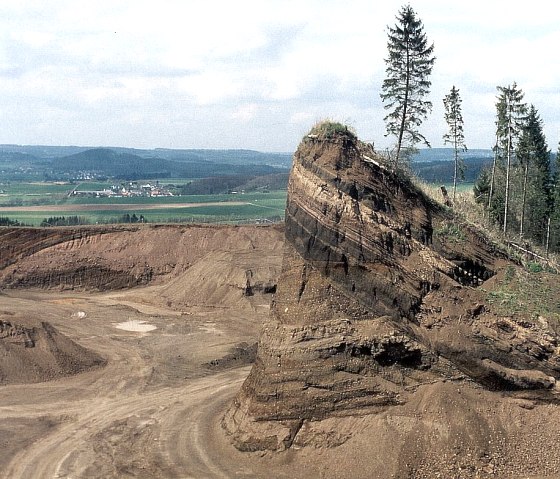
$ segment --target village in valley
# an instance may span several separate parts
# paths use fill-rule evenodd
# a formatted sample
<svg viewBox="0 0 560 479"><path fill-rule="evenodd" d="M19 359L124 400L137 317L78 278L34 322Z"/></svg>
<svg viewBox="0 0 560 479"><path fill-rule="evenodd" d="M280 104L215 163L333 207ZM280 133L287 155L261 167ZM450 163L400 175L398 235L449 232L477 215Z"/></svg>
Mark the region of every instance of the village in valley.
<svg viewBox="0 0 560 479"><path fill-rule="evenodd" d="M170 190L160 185L157 179L153 184L148 182L143 184L136 181L124 182L119 185L111 185L110 187L99 190L79 190L79 185L70 192L68 196L73 197L79 196L86 197L159 197L174 196Z"/></svg>

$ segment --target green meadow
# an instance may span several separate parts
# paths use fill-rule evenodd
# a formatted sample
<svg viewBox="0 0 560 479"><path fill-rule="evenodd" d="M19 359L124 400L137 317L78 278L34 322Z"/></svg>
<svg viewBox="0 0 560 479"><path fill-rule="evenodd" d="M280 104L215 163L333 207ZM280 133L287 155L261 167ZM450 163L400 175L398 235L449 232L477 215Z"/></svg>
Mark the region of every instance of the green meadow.
<svg viewBox="0 0 560 479"><path fill-rule="evenodd" d="M148 197L93 198L89 197L51 197L52 191L46 186L36 198L40 201L13 202L19 194L1 197L0 202L4 207L0 209L0 217L6 217L27 225L38 226L45 218L77 216L92 224L121 222L124 215L143 216L146 221L152 223L183 222L238 223L264 221L279 221L283 219L286 200L286 191L274 191L267 193ZM36 209L40 204L40 210Z"/></svg>

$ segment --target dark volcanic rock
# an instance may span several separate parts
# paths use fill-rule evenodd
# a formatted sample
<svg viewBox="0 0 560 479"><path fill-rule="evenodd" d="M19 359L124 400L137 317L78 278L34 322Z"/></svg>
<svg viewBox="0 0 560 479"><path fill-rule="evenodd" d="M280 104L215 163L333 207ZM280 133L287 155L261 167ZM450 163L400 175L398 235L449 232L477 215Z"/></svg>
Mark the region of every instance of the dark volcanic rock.
<svg viewBox="0 0 560 479"><path fill-rule="evenodd" d="M448 209L430 200L408 180L386 169L370 146L362 143L347 131L331 136L319 133L305 137L294 155L286 209L285 250L282 270L270 315L260 338L255 365L222 423L241 450L280 449L290 447L304 421L332 416L373 412L405 402L408 394L422 384L451 379L475 380L487 388L505 390L530 389L555 390L560 373L559 341L557 335L540 324L522 325L493 313L480 287L511 260L475 228L460 222Z"/></svg>

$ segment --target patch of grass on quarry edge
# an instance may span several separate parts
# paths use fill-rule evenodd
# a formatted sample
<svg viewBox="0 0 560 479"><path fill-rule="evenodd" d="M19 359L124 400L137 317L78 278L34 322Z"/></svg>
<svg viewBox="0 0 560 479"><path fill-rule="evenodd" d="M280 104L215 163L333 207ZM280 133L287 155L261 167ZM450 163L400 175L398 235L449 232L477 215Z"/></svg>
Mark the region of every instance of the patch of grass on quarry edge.
<svg viewBox="0 0 560 479"><path fill-rule="evenodd" d="M510 265L506 269L495 288L486 291L488 302L493 305L496 313L506 316L515 315L525 315L535 318L542 316L554 321L560 326L560 286L559 275L550 272L519 268Z"/></svg>

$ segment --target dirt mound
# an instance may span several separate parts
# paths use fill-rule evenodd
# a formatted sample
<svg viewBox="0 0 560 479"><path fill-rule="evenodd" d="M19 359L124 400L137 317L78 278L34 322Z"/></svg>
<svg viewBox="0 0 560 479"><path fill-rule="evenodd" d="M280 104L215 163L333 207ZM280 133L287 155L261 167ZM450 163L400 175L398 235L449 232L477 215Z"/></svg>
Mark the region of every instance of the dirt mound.
<svg viewBox="0 0 560 479"><path fill-rule="evenodd" d="M180 306L209 306L225 308L258 306L260 300L253 296L261 294L270 294L276 291L276 281L280 270L282 257L280 248L269 245L265 248L261 245L258 249L230 251L212 251L196 262L183 273L173 278L161 288L160 295L169 305Z"/></svg>
<svg viewBox="0 0 560 479"><path fill-rule="evenodd" d="M106 362L102 357L83 347L61 334L50 323L37 320L32 320L16 316L5 316L0 318L0 384L28 383L45 381L83 372L92 368L103 366Z"/></svg>

